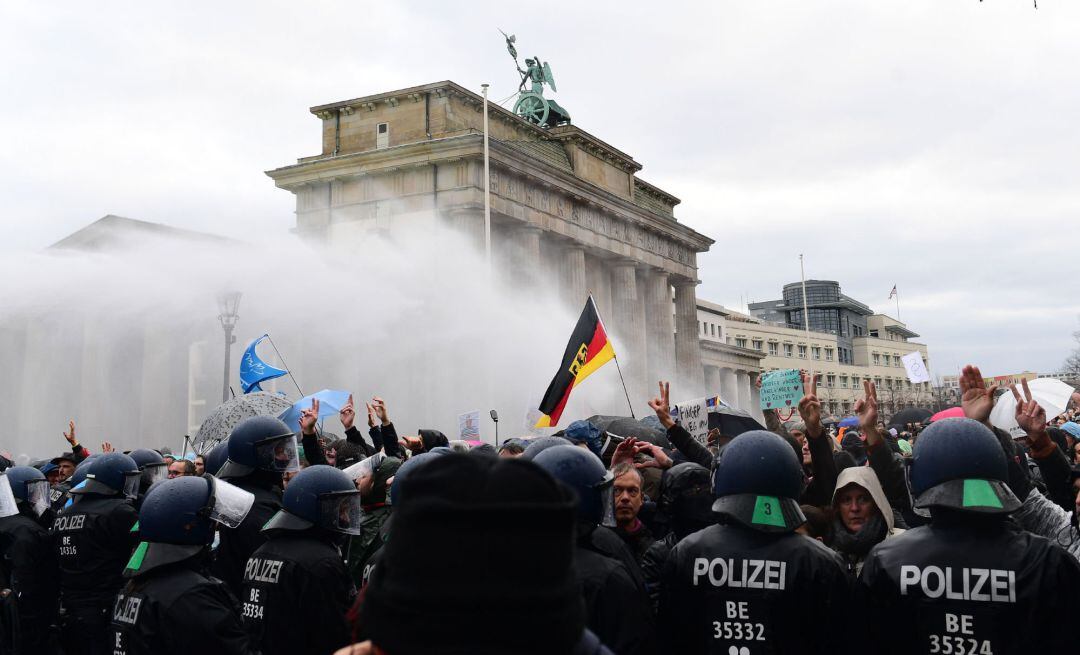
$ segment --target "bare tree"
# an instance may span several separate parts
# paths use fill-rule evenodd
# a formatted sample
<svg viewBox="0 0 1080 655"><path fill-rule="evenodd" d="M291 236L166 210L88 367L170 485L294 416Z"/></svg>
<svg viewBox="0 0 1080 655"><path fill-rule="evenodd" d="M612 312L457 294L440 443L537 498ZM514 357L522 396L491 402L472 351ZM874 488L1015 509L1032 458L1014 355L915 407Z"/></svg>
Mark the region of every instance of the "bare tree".
<svg viewBox="0 0 1080 655"><path fill-rule="evenodd" d="M1062 366L1062 372L1068 374L1072 377L1080 378L1080 330L1073 332L1073 337L1077 344L1077 346L1067 358Z"/></svg>

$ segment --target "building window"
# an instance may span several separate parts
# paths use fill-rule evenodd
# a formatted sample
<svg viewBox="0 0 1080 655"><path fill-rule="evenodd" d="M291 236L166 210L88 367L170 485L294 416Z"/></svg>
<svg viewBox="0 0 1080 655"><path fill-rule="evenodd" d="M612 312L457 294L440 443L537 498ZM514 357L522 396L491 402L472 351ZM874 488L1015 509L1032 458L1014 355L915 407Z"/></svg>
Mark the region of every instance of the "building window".
<svg viewBox="0 0 1080 655"><path fill-rule="evenodd" d="M715 324L711 324L711 333L714 338L716 335L716 326Z"/></svg>
<svg viewBox="0 0 1080 655"><path fill-rule="evenodd" d="M702 334L707 336L708 333L706 324L703 322L699 321L699 332Z"/></svg>
<svg viewBox="0 0 1080 655"><path fill-rule="evenodd" d="M895 355L893 356L894 366L899 367L903 366L902 365L902 360L900 356L899 355Z"/></svg>
<svg viewBox="0 0 1080 655"><path fill-rule="evenodd" d="M836 381L836 376L833 374L828 374L826 378L826 387L831 388L835 387Z"/></svg>
<svg viewBox="0 0 1080 655"><path fill-rule="evenodd" d="M880 365L880 355L877 353L873 353L872 358L874 366L875 365Z"/></svg>
<svg viewBox="0 0 1080 655"><path fill-rule="evenodd" d="M753 349L758 351L762 351L763 347L763 341L759 339L753 339L752 342Z"/></svg>
<svg viewBox="0 0 1080 655"><path fill-rule="evenodd" d="M848 386L848 376L844 375L841 375L839 379L840 379L840 387L846 389Z"/></svg>
<svg viewBox="0 0 1080 655"><path fill-rule="evenodd" d="M833 349L829 347L825 348L825 357L826 361L833 361Z"/></svg>
<svg viewBox="0 0 1080 655"><path fill-rule="evenodd" d="M784 344L784 357L793 357L793 344Z"/></svg>
<svg viewBox="0 0 1080 655"><path fill-rule="evenodd" d="M818 346L813 346L812 349L813 360L821 360L821 348Z"/></svg>
<svg viewBox="0 0 1080 655"><path fill-rule="evenodd" d="M770 342L768 345L768 354L772 356L778 355L778 343Z"/></svg>
<svg viewBox="0 0 1080 655"><path fill-rule="evenodd" d="M377 126L376 145L376 149L385 149L388 147L389 139L388 123L379 123Z"/></svg>
<svg viewBox="0 0 1080 655"><path fill-rule="evenodd" d="M858 388L860 380L859 377L853 375L851 378L851 388L856 389Z"/></svg>
<svg viewBox="0 0 1080 655"><path fill-rule="evenodd" d="M876 388L877 387L882 387L882 378L880 377L875 377L874 379Z"/></svg>
<svg viewBox="0 0 1080 655"><path fill-rule="evenodd" d="M806 359L807 353L807 347L804 345L798 345L798 357L802 359Z"/></svg>
<svg viewBox="0 0 1080 655"><path fill-rule="evenodd" d="M736 338L735 340L735 344L737 347L744 348L746 347L746 339L744 338Z"/></svg>

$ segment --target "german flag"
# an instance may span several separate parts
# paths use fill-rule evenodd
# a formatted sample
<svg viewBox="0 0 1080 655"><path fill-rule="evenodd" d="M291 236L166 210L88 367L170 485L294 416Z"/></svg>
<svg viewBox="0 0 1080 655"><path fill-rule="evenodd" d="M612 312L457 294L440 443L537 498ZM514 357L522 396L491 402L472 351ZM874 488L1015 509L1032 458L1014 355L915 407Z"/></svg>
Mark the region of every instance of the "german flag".
<svg viewBox="0 0 1080 655"><path fill-rule="evenodd" d="M575 327L563 356L561 365L549 386L540 404L539 409L543 415L537 423L535 427L551 427L556 425L564 409L573 388L603 365L614 358L615 354L598 313L593 299L590 295Z"/></svg>

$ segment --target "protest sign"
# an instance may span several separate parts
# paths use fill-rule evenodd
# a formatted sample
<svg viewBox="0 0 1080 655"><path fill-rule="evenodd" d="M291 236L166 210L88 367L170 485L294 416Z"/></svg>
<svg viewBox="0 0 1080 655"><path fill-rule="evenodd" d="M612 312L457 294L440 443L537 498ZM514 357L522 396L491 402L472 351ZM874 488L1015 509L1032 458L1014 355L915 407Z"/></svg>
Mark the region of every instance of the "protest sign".
<svg viewBox="0 0 1080 655"><path fill-rule="evenodd" d="M799 369L783 369L769 372L763 374L760 392L760 408L764 410L781 409L797 407L799 401L803 395L803 387Z"/></svg>
<svg viewBox="0 0 1080 655"><path fill-rule="evenodd" d="M906 355L901 358L906 370L907 376L910 382L914 383L929 382L930 376L926 368L919 351L915 351Z"/></svg>
<svg viewBox="0 0 1080 655"><path fill-rule="evenodd" d="M701 398L695 400L678 403L673 414L680 422L683 428L702 444L706 443L708 431L708 409L707 404L710 398Z"/></svg>
<svg viewBox="0 0 1080 655"><path fill-rule="evenodd" d="M459 438L466 441L473 440L480 440L480 425L479 410L478 410L459 415Z"/></svg>

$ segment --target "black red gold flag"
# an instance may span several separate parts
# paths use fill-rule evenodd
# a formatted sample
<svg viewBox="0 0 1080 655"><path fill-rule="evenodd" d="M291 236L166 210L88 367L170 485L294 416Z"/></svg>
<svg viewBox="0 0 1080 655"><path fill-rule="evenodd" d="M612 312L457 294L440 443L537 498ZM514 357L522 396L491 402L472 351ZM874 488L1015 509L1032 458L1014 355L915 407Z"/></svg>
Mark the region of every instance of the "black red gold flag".
<svg viewBox="0 0 1080 655"><path fill-rule="evenodd" d="M556 425L564 409L573 388L603 365L614 358L615 354L597 310L593 299L590 295L575 327L564 353L560 367L550 384L540 404L539 409L542 415L535 427L551 427Z"/></svg>

